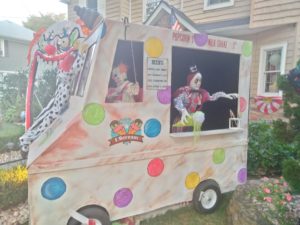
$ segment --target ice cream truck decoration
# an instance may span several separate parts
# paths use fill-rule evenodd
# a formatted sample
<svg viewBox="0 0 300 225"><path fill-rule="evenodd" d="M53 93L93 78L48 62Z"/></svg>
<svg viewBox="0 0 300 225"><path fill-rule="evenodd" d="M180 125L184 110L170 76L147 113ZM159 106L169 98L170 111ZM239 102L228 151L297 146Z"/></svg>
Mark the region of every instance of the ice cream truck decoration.
<svg viewBox="0 0 300 225"><path fill-rule="evenodd" d="M77 7L77 12L82 19L76 22L65 21L53 25L46 30L37 33L32 43L28 57L30 66L26 105L26 121L27 131L21 139L23 155L28 155L27 162L29 178L30 225L56 225L98 224L107 225L119 219L142 214L164 207L184 202L191 201L198 212L213 212L220 201L222 193L234 190L237 185L245 183L247 178L246 163L247 159L248 107L252 42L208 35L204 33L192 33L142 25L130 24L106 20L97 15L89 20L84 18L85 9ZM45 71L52 69L56 74L56 89L50 101L38 115L34 115L32 110L36 96L35 90Z"/></svg>

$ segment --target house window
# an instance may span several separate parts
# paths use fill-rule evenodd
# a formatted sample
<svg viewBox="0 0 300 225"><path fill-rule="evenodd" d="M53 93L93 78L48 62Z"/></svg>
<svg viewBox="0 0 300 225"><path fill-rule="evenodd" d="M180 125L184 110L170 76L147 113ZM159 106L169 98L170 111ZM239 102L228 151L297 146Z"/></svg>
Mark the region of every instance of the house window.
<svg viewBox="0 0 300 225"><path fill-rule="evenodd" d="M0 57L5 57L5 41L2 39L0 39Z"/></svg>
<svg viewBox="0 0 300 225"><path fill-rule="evenodd" d="M234 0L204 0L204 10L208 10L220 8L231 6L234 4Z"/></svg>
<svg viewBox="0 0 300 225"><path fill-rule="evenodd" d="M87 0L86 5L88 6L86 7L95 11L97 11L97 7L98 9L97 4L97 0Z"/></svg>
<svg viewBox="0 0 300 225"><path fill-rule="evenodd" d="M261 48L260 57L259 72L258 95L280 95L280 91L278 90L277 83L277 77L285 72L285 67L286 55L287 45L288 44L285 43L281 44L273 45L269 46L265 46Z"/></svg>
<svg viewBox="0 0 300 225"><path fill-rule="evenodd" d="M159 4L160 2L160 0L144 0L143 8L144 14L143 12L144 17L144 21L145 20L149 17Z"/></svg>

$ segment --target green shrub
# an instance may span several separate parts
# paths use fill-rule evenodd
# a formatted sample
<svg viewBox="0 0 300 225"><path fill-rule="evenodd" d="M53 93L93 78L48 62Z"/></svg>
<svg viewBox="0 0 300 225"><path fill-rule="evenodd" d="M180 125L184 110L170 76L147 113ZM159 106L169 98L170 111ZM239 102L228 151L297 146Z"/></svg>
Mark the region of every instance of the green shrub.
<svg viewBox="0 0 300 225"><path fill-rule="evenodd" d="M248 157L248 169L249 175L256 176L269 175L267 176L281 175L282 171L282 164L283 160L294 157L295 153L295 147L293 143L286 143L277 138L274 132L272 125L264 121L250 123L249 128L249 134Z"/></svg>
<svg viewBox="0 0 300 225"><path fill-rule="evenodd" d="M8 170L0 169L0 211L3 210L7 209L20 203L25 202L28 196L27 178L28 178L26 167L18 166L16 167Z"/></svg>
<svg viewBox="0 0 300 225"><path fill-rule="evenodd" d="M288 159L283 162L283 175L286 180L289 184L294 192L299 193L300 193L300 161L298 160L292 159Z"/></svg>
<svg viewBox="0 0 300 225"><path fill-rule="evenodd" d="M13 143L14 145L14 150L17 150L19 145L19 138L24 132L24 127L20 125L18 125L7 123L0 123L0 153L4 153L3 152L8 150L7 147L7 143Z"/></svg>

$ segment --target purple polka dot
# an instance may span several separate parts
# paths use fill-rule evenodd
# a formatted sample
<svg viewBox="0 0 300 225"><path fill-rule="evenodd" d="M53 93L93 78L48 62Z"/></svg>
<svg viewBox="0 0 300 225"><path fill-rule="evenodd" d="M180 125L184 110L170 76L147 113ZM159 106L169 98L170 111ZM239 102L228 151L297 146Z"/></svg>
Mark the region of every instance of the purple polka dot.
<svg viewBox="0 0 300 225"><path fill-rule="evenodd" d="M115 205L120 208L126 207L132 200L133 196L133 195L130 189L126 188L121 188L115 193L114 198L113 200Z"/></svg>
<svg viewBox="0 0 300 225"><path fill-rule="evenodd" d="M204 33L202 34L198 33L200 34L194 34L194 40L197 46L201 46L199 47L203 46L207 43L208 39L208 35Z"/></svg>
<svg viewBox="0 0 300 225"><path fill-rule="evenodd" d="M246 168L242 168L238 173L238 182L243 183L245 183L247 180L247 169Z"/></svg>
<svg viewBox="0 0 300 225"><path fill-rule="evenodd" d="M160 103L163 104L170 104L171 102L171 87L169 86L167 86L166 89L160 90L158 90L157 95L157 97Z"/></svg>

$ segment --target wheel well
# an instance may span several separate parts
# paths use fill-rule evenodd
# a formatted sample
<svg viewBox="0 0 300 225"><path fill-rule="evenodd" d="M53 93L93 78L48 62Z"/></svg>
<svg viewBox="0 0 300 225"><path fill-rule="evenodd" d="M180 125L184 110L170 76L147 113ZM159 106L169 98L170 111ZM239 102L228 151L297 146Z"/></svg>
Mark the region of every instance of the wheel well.
<svg viewBox="0 0 300 225"><path fill-rule="evenodd" d="M110 217L108 212L104 207L94 204L90 204L92 205L86 205L76 210L76 212L81 213L79 212L85 211L89 209L93 209L98 211L99 209L99 212L103 212L103 213L107 214L108 218ZM79 223L74 223L74 221L78 221L71 216L68 220L67 224L69 225L70 224L81 224Z"/></svg>
<svg viewBox="0 0 300 225"><path fill-rule="evenodd" d="M99 208L97 209L102 210L108 214L106 215L109 215L108 211L103 207L95 204L90 204L92 205L87 205L82 207L75 211L78 211L76 212L83 210L87 208Z"/></svg>
<svg viewBox="0 0 300 225"><path fill-rule="evenodd" d="M207 179L202 181L197 185L199 185L205 183L215 184L219 189L220 191L220 185L213 179Z"/></svg>

